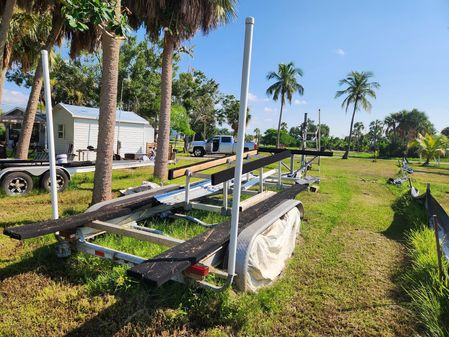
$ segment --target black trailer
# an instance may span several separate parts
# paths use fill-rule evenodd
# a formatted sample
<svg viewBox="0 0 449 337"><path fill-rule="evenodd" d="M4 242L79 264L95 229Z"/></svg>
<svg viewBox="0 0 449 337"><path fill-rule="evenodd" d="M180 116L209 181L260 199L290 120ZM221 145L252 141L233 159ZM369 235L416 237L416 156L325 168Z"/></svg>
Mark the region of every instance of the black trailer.
<svg viewBox="0 0 449 337"><path fill-rule="evenodd" d="M34 184L34 180L38 179L38 186L44 190L50 191L50 167L48 161L36 160L28 160L9 159L5 160L0 160L0 187L7 196L18 196L25 195L33 189ZM57 181L58 191L61 192L66 189L73 174L80 173L91 172L95 171L95 163L91 161L77 161L65 163L57 164ZM155 165L153 161L132 161L115 161L113 164L113 169L123 169Z"/></svg>

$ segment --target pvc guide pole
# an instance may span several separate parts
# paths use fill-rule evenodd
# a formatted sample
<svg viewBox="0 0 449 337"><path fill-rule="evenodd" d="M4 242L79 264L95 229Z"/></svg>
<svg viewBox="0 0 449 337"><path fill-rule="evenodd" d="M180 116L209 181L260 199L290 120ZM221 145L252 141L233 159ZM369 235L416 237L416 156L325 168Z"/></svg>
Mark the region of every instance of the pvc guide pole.
<svg viewBox="0 0 449 337"><path fill-rule="evenodd" d="M47 129L48 141L49 160L50 168L50 182L52 210L52 215L53 219L58 219L58 201L57 190L56 167L56 162L54 140L54 130L53 125L52 106L51 97L50 78L49 73L48 52L45 50L41 50L41 55L43 71L44 88L46 108Z"/></svg>
<svg viewBox="0 0 449 337"><path fill-rule="evenodd" d="M320 109L318 109L318 151L321 151L321 121L320 117L321 113ZM321 160L321 156L319 156L318 159L318 165L320 168Z"/></svg>
<svg viewBox="0 0 449 337"><path fill-rule="evenodd" d="M245 35L243 64L241 85L240 102L239 119L238 136L236 154L236 164L234 174L234 183L232 207L230 237L229 247L228 274L228 280L231 284L235 274L236 254L239 217L239 211L241 191L241 181L243 162L244 140L245 136L248 92L249 88L250 70L252 47L252 41L254 21L254 17L247 17L246 22Z"/></svg>

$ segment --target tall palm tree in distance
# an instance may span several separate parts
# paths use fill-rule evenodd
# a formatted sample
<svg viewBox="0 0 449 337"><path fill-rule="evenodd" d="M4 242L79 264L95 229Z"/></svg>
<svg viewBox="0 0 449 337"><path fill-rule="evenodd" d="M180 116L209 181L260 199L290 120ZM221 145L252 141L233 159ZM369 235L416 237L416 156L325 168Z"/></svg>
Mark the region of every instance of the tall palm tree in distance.
<svg viewBox="0 0 449 337"><path fill-rule="evenodd" d="M281 100L281 104L279 117L277 137L277 146L279 149L280 143L280 135L282 119L283 110L286 100L291 104L293 96L296 91L299 95L303 95L304 89L302 85L298 83L298 77L303 77L303 71L299 68L295 67L294 63L292 62L286 64L279 64L277 72L272 71L268 73L267 80L275 80L275 83L269 86L266 92L268 96L272 96L274 101Z"/></svg>
<svg viewBox="0 0 449 337"><path fill-rule="evenodd" d="M379 89L380 84L376 82L369 82L369 79L374 76L372 72L361 72L353 71L344 79L340 80L339 85L342 86L346 86L346 88L337 92L335 98L345 96L345 97L342 103L342 107L347 112L350 105L353 105L353 109L348 140L347 147L342 159L347 159L349 154L353 130L353 127L356 111L362 108L366 111L370 111L372 107L371 103L368 100L368 98L376 99L376 94L375 89Z"/></svg>
<svg viewBox="0 0 449 337"><path fill-rule="evenodd" d="M363 135L364 128L365 128L363 123L361 122L356 122L353 127L353 132L356 139L356 147L357 151L360 151L360 142Z"/></svg>
<svg viewBox="0 0 449 337"><path fill-rule="evenodd" d="M205 34L222 24L227 23L235 14L236 0L179 0L175 1L157 0L123 0L123 4L131 11L130 22L134 29L143 25L152 39L157 42L163 31L163 45L161 79L161 99L157 145L157 153L154 173L156 177L165 180L168 176L168 166L171 104L172 98L172 77L173 56L175 51L183 41L191 38L200 30Z"/></svg>

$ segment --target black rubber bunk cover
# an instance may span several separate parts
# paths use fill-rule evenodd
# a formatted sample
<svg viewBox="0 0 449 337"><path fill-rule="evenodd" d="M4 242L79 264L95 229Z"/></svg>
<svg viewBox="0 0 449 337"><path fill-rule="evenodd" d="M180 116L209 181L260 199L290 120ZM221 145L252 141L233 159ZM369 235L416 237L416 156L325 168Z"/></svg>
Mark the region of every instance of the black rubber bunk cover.
<svg viewBox="0 0 449 337"><path fill-rule="evenodd" d="M275 163L291 156L291 152L287 150L281 152L252 161L243 164L242 170L242 174L250 172L268 165ZM211 175L212 185L216 185L224 182L234 178L235 169L236 168L233 167L217 172Z"/></svg>
<svg viewBox="0 0 449 337"><path fill-rule="evenodd" d="M333 152L329 151L306 150L296 149L288 149L291 153L292 154L300 155L317 156L333 157ZM267 147L259 147L257 151L262 152L277 153L285 151L286 149L275 148Z"/></svg>
<svg viewBox="0 0 449 337"><path fill-rule="evenodd" d="M193 264L198 262L228 242L230 234L230 221L226 221L203 233L168 250L159 255L144 262L128 270L129 275L154 285L159 286L167 282L175 275L183 271ZM239 222L239 232L280 203L285 200L294 199L296 195L308 188L306 185L301 185L297 184L276 194L240 213Z"/></svg>
<svg viewBox="0 0 449 337"><path fill-rule="evenodd" d="M74 229L78 227L86 225L95 220L106 221L115 218L127 215L136 210L142 207L151 207L160 203L153 196L178 189L179 185L169 185L165 187L155 189L151 191L127 198L122 200L119 198L95 211L83 213L54 220L51 220L14 227L9 227L4 229L4 234L12 238L20 240L36 237L52 233Z"/></svg>

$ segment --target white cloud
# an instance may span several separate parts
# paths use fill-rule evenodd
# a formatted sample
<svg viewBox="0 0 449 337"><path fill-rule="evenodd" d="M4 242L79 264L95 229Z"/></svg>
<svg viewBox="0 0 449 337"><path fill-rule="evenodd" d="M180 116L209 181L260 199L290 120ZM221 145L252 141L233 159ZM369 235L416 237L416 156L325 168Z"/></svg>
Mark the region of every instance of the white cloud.
<svg viewBox="0 0 449 337"><path fill-rule="evenodd" d="M255 102L257 100L257 96L249 92L248 93L248 101L253 102Z"/></svg>
<svg viewBox="0 0 449 337"><path fill-rule="evenodd" d="M295 99L294 102L295 105L306 105L307 103L307 101L305 100L301 100Z"/></svg>
<svg viewBox="0 0 449 337"><path fill-rule="evenodd" d="M14 90L4 89L3 95L3 99L2 103L11 104L27 104L28 98L28 96L21 92Z"/></svg>
<svg viewBox="0 0 449 337"><path fill-rule="evenodd" d="M256 95L252 93L248 92L248 101L251 102L257 103L258 102L267 102L270 100L267 98L261 98Z"/></svg>
<svg viewBox="0 0 449 337"><path fill-rule="evenodd" d="M274 112L274 109L269 107L264 107L263 111L266 112L270 113Z"/></svg>
<svg viewBox="0 0 449 337"><path fill-rule="evenodd" d="M340 56L345 56L346 54L346 53L343 49L339 48L335 50L335 53Z"/></svg>

